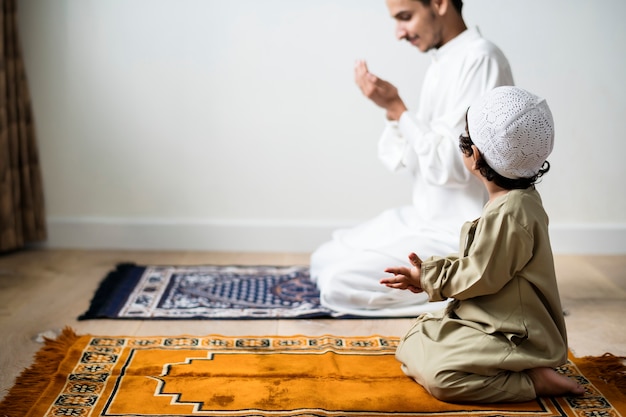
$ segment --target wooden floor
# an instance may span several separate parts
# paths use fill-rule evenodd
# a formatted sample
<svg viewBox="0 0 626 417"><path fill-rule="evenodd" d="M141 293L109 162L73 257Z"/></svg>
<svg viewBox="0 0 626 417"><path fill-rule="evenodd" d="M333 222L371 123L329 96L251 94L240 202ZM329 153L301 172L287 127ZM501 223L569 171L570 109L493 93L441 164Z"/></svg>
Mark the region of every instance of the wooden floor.
<svg viewBox="0 0 626 417"><path fill-rule="evenodd" d="M300 334L313 335L330 334L348 336L379 334L390 336L402 336L412 319L342 320L330 319L230 321L168 321L100 320L76 321L77 317L87 309L90 300L100 281L117 263L130 261L139 264L244 264L293 265L308 264L309 254L257 253L89 251L49 250L31 250L0 256L0 398L3 398L19 373L30 364L35 352L41 348L41 335L54 336L62 327L69 326L80 334L111 335L177 335L181 334L202 335L208 334L239 335L287 335ZM600 355L606 352L626 356L626 256L556 256L556 264L563 307L566 313L570 347L576 356Z"/></svg>

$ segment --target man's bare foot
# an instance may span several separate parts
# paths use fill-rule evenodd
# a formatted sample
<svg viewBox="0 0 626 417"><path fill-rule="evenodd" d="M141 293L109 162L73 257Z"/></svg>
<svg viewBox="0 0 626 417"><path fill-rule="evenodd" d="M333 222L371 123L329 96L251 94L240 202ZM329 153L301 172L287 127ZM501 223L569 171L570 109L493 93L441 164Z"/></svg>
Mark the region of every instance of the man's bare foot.
<svg viewBox="0 0 626 417"><path fill-rule="evenodd" d="M530 377L534 386L535 392L538 397L543 396L579 395L585 394L585 389L575 381L563 375L558 374L554 369L546 367L540 367L527 370L526 372Z"/></svg>

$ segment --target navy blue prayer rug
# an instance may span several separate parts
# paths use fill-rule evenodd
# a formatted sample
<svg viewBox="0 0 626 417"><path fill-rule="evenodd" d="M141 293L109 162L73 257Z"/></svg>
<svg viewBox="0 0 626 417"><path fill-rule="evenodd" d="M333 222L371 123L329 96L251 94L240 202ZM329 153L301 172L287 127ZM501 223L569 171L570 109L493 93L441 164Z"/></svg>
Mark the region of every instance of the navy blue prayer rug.
<svg viewBox="0 0 626 417"><path fill-rule="evenodd" d="M320 305L319 292L315 283L309 279L309 266L221 266L213 265L191 266L142 266L127 263L121 264L102 281L92 300L88 310L78 320L95 319L250 319L327 318L333 317L333 312Z"/></svg>

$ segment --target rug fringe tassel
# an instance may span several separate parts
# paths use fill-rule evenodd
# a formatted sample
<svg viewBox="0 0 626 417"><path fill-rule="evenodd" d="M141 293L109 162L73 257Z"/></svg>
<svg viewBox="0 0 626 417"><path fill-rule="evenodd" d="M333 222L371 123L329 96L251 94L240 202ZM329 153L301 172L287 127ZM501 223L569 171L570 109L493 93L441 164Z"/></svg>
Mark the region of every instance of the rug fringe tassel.
<svg viewBox="0 0 626 417"><path fill-rule="evenodd" d="M65 327L56 339L44 338L44 347L38 351L31 366L23 371L17 378L15 384L8 392L4 400L0 402L0 416L5 417L20 417L26 414L49 383L51 378L55 375L61 362L65 357L69 349L78 338L74 331L70 327Z"/></svg>
<svg viewBox="0 0 626 417"><path fill-rule="evenodd" d="M117 265L115 270L111 271L101 282L90 303L88 311L78 317L78 320L83 320L100 318L104 318L100 313L104 306L106 306L109 299L115 294L115 290L120 283L122 277L123 277L131 270L137 266L133 263L129 262L124 262Z"/></svg>
<svg viewBox="0 0 626 417"><path fill-rule="evenodd" d="M610 353L605 353L604 355L597 357L585 357L581 358L588 365L583 373L584 374L598 379L609 385L616 387L622 394L626 395L626 357L620 356L616 356Z"/></svg>

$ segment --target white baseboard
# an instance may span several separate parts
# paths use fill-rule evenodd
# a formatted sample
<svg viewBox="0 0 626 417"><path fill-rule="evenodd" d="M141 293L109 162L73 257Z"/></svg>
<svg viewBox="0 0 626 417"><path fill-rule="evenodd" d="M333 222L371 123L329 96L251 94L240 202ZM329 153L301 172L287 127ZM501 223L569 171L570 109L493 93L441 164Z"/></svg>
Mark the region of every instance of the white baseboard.
<svg viewBox="0 0 626 417"><path fill-rule="evenodd" d="M48 218L49 239L44 246L50 248L83 249L164 250L230 251L245 252L285 252L302 253L311 252L322 243L330 239L332 231L338 228L352 226L346 222L333 222L289 221L221 220L209 221L195 219L189 220L137 219L113 218ZM626 254L626 224L556 224L551 226L551 237L554 254Z"/></svg>
<svg viewBox="0 0 626 417"><path fill-rule="evenodd" d="M44 246L54 248L153 250L187 250L210 251L263 252L281 252L302 253L311 252L322 243L330 239L332 231L340 227L345 227L346 223L332 222L325 223L305 221L221 220L183 219L179 220L108 218L48 218L48 240Z"/></svg>
<svg viewBox="0 0 626 417"><path fill-rule="evenodd" d="M551 243L555 254L587 254L610 255L621 255L626 254L626 224L555 224L550 226Z"/></svg>

